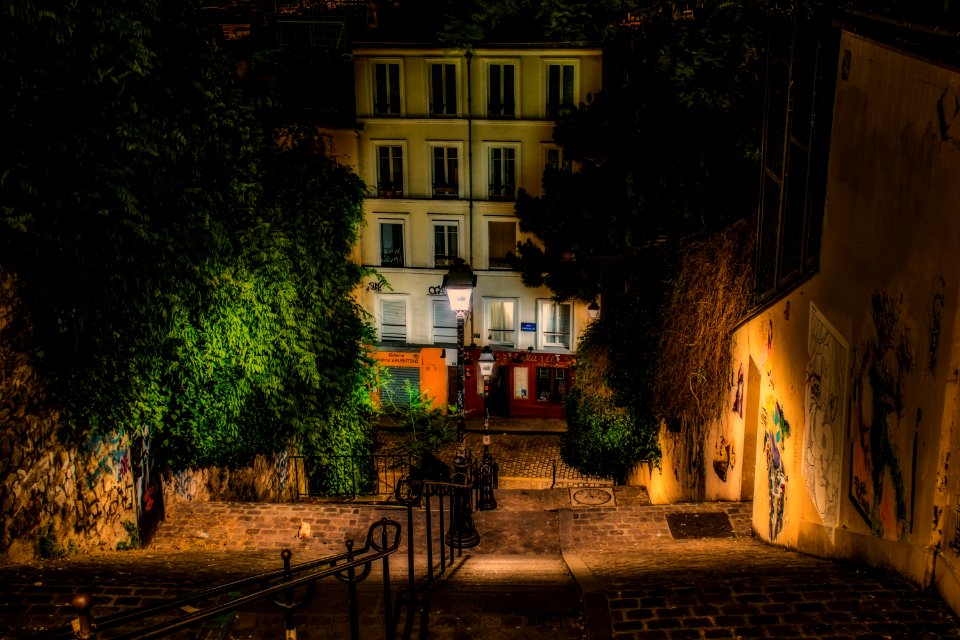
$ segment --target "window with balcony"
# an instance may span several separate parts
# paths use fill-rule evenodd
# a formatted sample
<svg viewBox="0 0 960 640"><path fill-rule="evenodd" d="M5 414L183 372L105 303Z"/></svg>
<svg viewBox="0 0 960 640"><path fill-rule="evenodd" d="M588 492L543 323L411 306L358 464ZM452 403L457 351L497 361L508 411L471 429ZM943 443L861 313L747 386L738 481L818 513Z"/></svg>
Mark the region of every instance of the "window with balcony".
<svg viewBox="0 0 960 640"><path fill-rule="evenodd" d="M573 64L547 64L547 95L546 114L547 118L557 118L573 109L574 105L574 85L575 73Z"/></svg>
<svg viewBox="0 0 960 640"><path fill-rule="evenodd" d="M517 328L516 323L517 316L516 311L517 300L512 299L484 299L485 322L489 343L493 345L512 347L516 345Z"/></svg>
<svg viewBox="0 0 960 640"><path fill-rule="evenodd" d="M439 267L447 267L453 264L455 258L459 257L459 241L458 226L456 222L442 221L433 222L434 250L434 266Z"/></svg>
<svg viewBox="0 0 960 640"><path fill-rule="evenodd" d="M517 242L515 221L489 221L488 226L488 264L490 269L507 269L511 268L509 260L510 256L515 253Z"/></svg>
<svg viewBox="0 0 960 640"><path fill-rule="evenodd" d="M401 343L407 340L407 302L405 298L386 297L381 299L381 313L380 332L381 342Z"/></svg>
<svg viewBox="0 0 960 640"><path fill-rule="evenodd" d="M560 303L550 300L542 300L539 304L539 317L538 330L540 334L540 344L542 348L555 348L570 349L571 345L572 307L569 303Z"/></svg>
<svg viewBox="0 0 960 640"><path fill-rule="evenodd" d="M451 309L449 301L445 298L441 299L434 299L432 302L433 336L434 343L439 344L446 344L457 345L457 322L455 312Z"/></svg>
<svg viewBox="0 0 960 640"><path fill-rule="evenodd" d="M430 65L430 115L440 117L457 115L457 101L456 64L435 63Z"/></svg>
<svg viewBox="0 0 960 640"><path fill-rule="evenodd" d="M513 200L516 195L516 147L494 147L489 149L489 198L499 200Z"/></svg>
<svg viewBox="0 0 960 640"><path fill-rule="evenodd" d="M434 146L433 151L433 197L438 198L455 198L459 196L459 155L457 147L445 146Z"/></svg>
<svg viewBox="0 0 960 640"><path fill-rule="evenodd" d="M399 221L382 221L380 225L381 266L398 266L402 267L404 263L403 232L403 223Z"/></svg>
<svg viewBox="0 0 960 640"><path fill-rule="evenodd" d="M377 191L379 197L394 198L403 196L403 155L402 146L396 145L378 145L376 149L377 165Z"/></svg>
<svg viewBox="0 0 960 640"><path fill-rule="evenodd" d="M399 63L373 63L374 81L374 115L394 115L399 116L401 112L400 69Z"/></svg>
<svg viewBox="0 0 960 640"><path fill-rule="evenodd" d="M488 65L488 118L512 118L516 116L515 99L515 66L511 63L501 63Z"/></svg>

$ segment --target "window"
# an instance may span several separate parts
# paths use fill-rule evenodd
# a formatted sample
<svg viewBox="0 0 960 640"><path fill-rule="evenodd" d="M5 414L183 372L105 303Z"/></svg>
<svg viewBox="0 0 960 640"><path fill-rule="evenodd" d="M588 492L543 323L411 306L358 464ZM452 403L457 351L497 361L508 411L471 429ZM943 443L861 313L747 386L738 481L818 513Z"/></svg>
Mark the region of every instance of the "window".
<svg viewBox="0 0 960 640"><path fill-rule="evenodd" d="M374 73L374 115L400 115L401 111L400 82L400 63L375 63L373 67Z"/></svg>
<svg viewBox="0 0 960 640"><path fill-rule="evenodd" d="M444 221L438 221L433 223L434 249L434 266L439 267L452 265L454 261L459 255L458 226L456 222Z"/></svg>
<svg viewBox="0 0 960 640"><path fill-rule="evenodd" d="M457 322L455 312L451 309L449 301L445 298L441 299L435 299L432 301L433 317L433 337L434 343L457 345Z"/></svg>
<svg viewBox="0 0 960 640"><path fill-rule="evenodd" d="M488 335L488 339L491 344L514 347L516 343L516 301L512 299L485 299L485 321Z"/></svg>
<svg viewBox="0 0 960 640"><path fill-rule="evenodd" d="M568 379L567 374L567 370L562 368L554 368L538 367L536 378L536 400L539 402L562 402L567 390Z"/></svg>
<svg viewBox="0 0 960 640"><path fill-rule="evenodd" d="M574 66L570 64L548 64L547 69L547 95L546 114L548 118L557 118L574 108Z"/></svg>
<svg viewBox="0 0 960 640"><path fill-rule="evenodd" d="M492 118L512 118L516 116L515 101L515 67L511 62L501 64L490 64L488 68L488 83L489 93L488 116Z"/></svg>
<svg viewBox="0 0 960 640"><path fill-rule="evenodd" d="M403 197L403 156L402 147L398 145L378 145L376 149L377 163L377 183L378 197Z"/></svg>
<svg viewBox="0 0 960 640"><path fill-rule="evenodd" d="M571 325L572 309L570 303L559 303L549 300L540 301L540 317L539 328L542 348L557 347L567 349L571 348Z"/></svg>
<svg viewBox="0 0 960 640"><path fill-rule="evenodd" d="M548 168L566 173L570 173L572 170L572 163L566 159L562 149L555 147L550 147L546 149L545 158L545 168Z"/></svg>
<svg viewBox="0 0 960 640"><path fill-rule="evenodd" d="M400 298L386 297L381 299L381 313L380 332L381 342L406 342L407 338L407 310L406 299Z"/></svg>
<svg viewBox="0 0 960 640"><path fill-rule="evenodd" d="M489 149L489 157L490 161L489 174L490 181L489 188L489 198L494 199L512 200L516 197L516 149L512 147L494 147Z"/></svg>
<svg viewBox="0 0 960 640"><path fill-rule="evenodd" d="M403 223L398 221L388 221L380 223L381 255L381 266L404 266L403 236Z"/></svg>
<svg viewBox="0 0 960 640"><path fill-rule="evenodd" d="M493 269L510 269L509 256L516 251L516 224L512 221L505 222L491 221L488 224L489 249L488 268Z"/></svg>
<svg viewBox="0 0 960 640"><path fill-rule="evenodd" d="M430 112L432 116L457 116L457 101L456 64L430 64L431 83L430 104Z"/></svg>
<svg viewBox="0 0 960 640"><path fill-rule="evenodd" d="M458 147L436 146L433 149L433 197L438 198L455 198L459 196Z"/></svg>

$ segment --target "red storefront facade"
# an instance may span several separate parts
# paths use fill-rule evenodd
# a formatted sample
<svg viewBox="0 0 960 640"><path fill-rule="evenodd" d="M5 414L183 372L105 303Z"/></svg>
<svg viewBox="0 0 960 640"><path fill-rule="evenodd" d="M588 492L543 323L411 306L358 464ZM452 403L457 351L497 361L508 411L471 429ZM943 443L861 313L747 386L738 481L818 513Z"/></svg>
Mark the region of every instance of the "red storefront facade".
<svg viewBox="0 0 960 640"><path fill-rule="evenodd" d="M542 418L565 419L563 400L573 381L574 356L570 354L526 351L494 351L495 363L486 404L492 416L520 418ZM485 403L483 380L479 373L478 360L481 350L478 346L465 348L465 407L468 416L483 416ZM449 398L456 398L456 366L448 367Z"/></svg>

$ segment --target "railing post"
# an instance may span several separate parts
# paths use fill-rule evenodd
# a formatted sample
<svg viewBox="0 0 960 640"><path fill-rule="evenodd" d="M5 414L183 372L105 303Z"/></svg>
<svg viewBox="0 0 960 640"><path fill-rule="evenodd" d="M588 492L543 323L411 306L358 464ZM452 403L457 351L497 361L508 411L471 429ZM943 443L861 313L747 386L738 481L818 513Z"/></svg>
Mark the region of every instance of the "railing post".
<svg viewBox="0 0 960 640"><path fill-rule="evenodd" d="M87 640L94 637L92 609L93 600L91 595L85 592L75 595L71 602L72 607L77 611L77 618L71 622L71 626L74 636L80 640Z"/></svg>
<svg viewBox="0 0 960 640"><path fill-rule="evenodd" d="M385 640L390 640L393 636L393 621L391 595L390 578L389 555L383 556L383 577L384 599L384 610ZM386 528L387 518L381 519L381 545L383 549L388 549L387 526ZM408 529L413 528L410 527L408 522Z"/></svg>
<svg viewBox="0 0 960 640"><path fill-rule="evenodd" d="M285 640L297 640L297 630L293 589L284 590L285 612ZM284 566L284 580L288 581L292 579L291 561L292 553L288 548L281 551L281 556Z"/></svg>
<svg viewBox="0 0 960 640"><path fill-rule="evenodd" d="M426 549L426 553L428 572L428 581L433 582L433 559L432 536L431 494L429 490L429 484L425 483L423 495L425 500L425 516L426 520L425 525Z"/></svg>
<svg viewBox="0 0 960 640"><path fill-rule="evenodd" d="M348 581L348 605L351 634L351 640L360 640L359 627L359 620L357 594L357 586L355 580L355 568L351 566L347 568ZM346 540L347 552L347 562L353 562L353 540Z"/></svg>

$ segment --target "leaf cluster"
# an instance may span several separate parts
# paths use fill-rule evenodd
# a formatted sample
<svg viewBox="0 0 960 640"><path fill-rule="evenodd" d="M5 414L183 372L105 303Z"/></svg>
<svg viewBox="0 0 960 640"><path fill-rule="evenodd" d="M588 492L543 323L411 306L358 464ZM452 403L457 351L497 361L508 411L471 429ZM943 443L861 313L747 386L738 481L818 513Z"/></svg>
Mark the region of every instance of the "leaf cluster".
<svg viewBox="0 0 960 640"><path fill-rule="evenodd" d="M241 464L260 452L275 451L294 436L306 445L355 447L369 441L368 367L360 344L367 327L362 312L349 295L362 274L347 260L361 222L362 182L347 170L308 152L309 143L285 154L273 151L254 109L229 64L205 37L197 6L188 0L93 2L51 6L42 0L11 0L0 28L0 90L4 95L0 126L8 134L9 150L0 161L0 261L19 276L34 328L37 367L50 381L50 400L65 411L71 435L116 430L151 434L155 458L176 467L194 464Z"/></svg>

